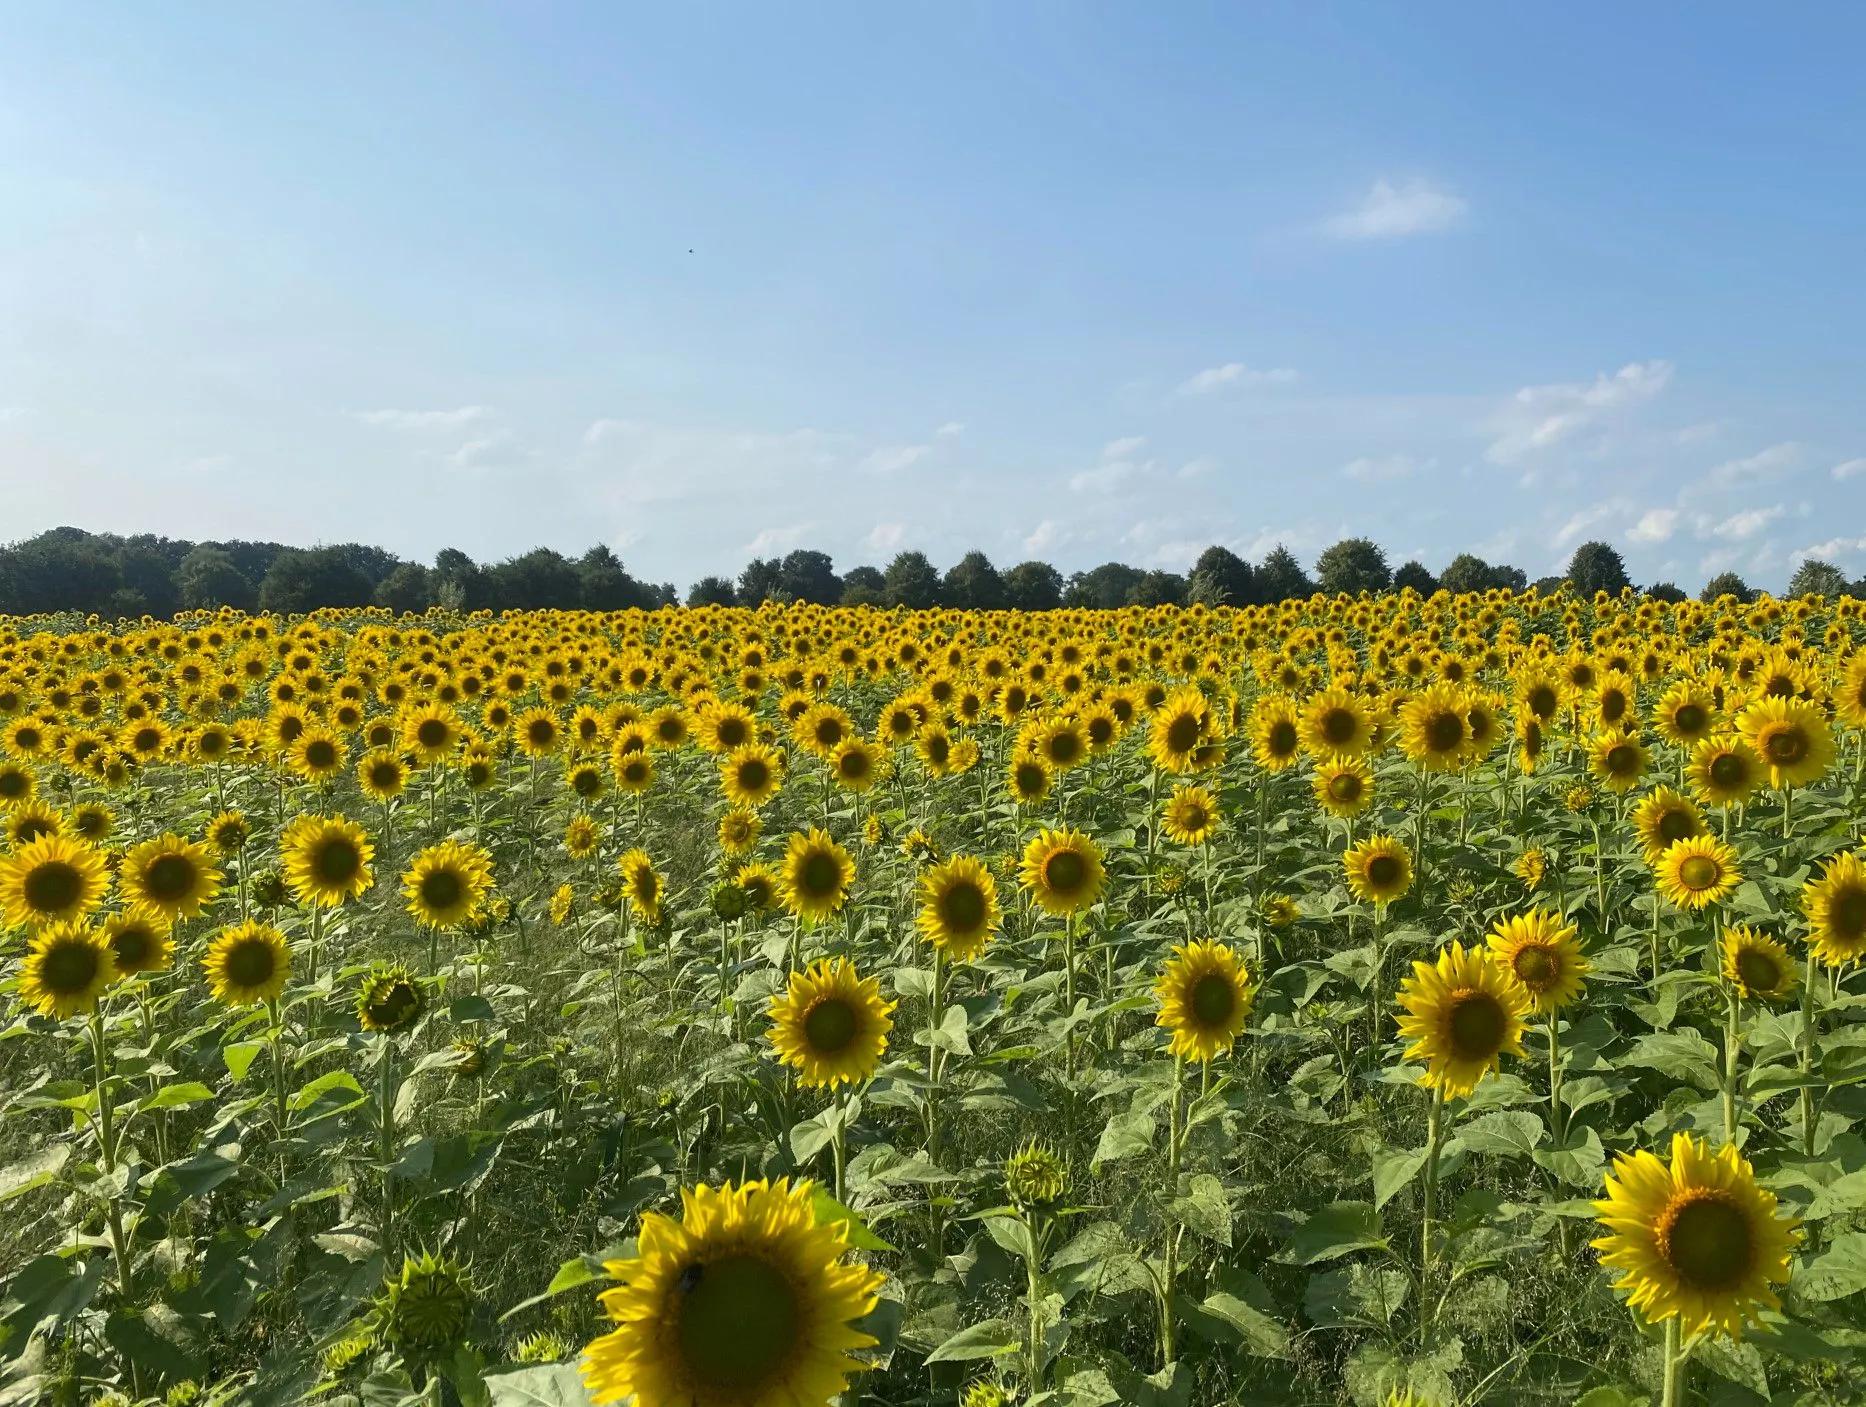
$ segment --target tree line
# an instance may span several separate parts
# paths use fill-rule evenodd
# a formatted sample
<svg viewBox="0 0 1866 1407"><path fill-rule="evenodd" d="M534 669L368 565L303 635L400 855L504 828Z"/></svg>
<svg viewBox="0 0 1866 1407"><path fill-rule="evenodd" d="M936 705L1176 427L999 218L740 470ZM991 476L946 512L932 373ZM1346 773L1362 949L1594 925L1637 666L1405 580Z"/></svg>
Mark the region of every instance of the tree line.
<svg viewBox="0 0 1866 1407"><path fill-rule="evenodd" d="M445 549L429 564L406 560L378 547L353 543L304 547L236 540L199 543L150 535L121 536L61 527L0 548L0 615L63 613L167 617L179 611L225 607L290 614L326 607L380 606L395 611L659 608L682 602L675 585L638 581L609 547L598 545L574 559L542 547L496 563L479 563L460 549ZM971 551L942 573L921 551L900 551L884 569L862 564L838 575L828 553L805 549L751 561L736 579L709 575L689 587L685 604L756 605L767 601L922 608L1045 610L1066 607L1264 604L1321 593L1479 591L1494 588L1617 592L1633 585L1617 550L1594 541L1577 548L1564 574L1530 581L1522 569L1460 553L1436 576L1415 559L1392 569L1382 548L1366 538L1350 538L1328 547L1308 570L1281 544L1254 565L1222 545L1209 547L1185 574L1112 562L1066 575L1045 561L1029 560L1001 570L981 551ZM1851 582L1832 564L1810 558L1796 570L1789 595L1866 596L1866 579ZM1738 575L1726 571L1704 585L1700 599L1756 594ZM1643 589L1659 599L1684 600L1684 590L1662 581Z"/></svg>

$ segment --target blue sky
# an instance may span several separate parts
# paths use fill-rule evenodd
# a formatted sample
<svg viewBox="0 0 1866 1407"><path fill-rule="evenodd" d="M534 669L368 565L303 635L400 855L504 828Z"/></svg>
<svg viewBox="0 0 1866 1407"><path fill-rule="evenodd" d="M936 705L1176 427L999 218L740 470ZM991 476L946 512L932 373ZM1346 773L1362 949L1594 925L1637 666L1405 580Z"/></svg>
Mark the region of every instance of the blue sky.
<svg viewBox="0 0 1866 1407"><path fill-rule="evenodd" d="M831 5L450 5L9 5L0 50L0 540L63 523L123 532L373 541L421 558L451 544L484 558L608 541L641 576L681 583L798 545L827 549L842 568L918 546L942 565L979 546L1004 565L1035 554L1070 570L1111 559L1182 569L1213 540L1255 557L1281 539L1304 557L1351 533L1437 568L1463 549L1546 573L1587 537L1615 542L1637 578L1695 584L1725 566L1776 587L1809 551L1866 573L1865 98L1857 73L1866 9L1828 5Z"/></svg>

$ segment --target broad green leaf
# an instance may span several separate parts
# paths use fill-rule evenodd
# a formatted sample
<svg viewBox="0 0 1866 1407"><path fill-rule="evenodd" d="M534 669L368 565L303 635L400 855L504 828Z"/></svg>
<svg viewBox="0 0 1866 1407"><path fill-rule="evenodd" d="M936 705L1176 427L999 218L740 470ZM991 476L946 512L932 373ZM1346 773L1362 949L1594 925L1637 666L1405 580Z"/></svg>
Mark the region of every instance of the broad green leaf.
<svg viewBox="0 0 1866 1407"><path fill-rule="evenodd" d="M206 1085L198 1082L189 1082L173 1085L165 1085L143 1101L141 1108L144 1112L184 1106L195 1103L210 1101L216 1097L214 1091Z"/></svg>
<svg viewBox="0 0 1866 1407"><path fill-rule="evenodd" d="M1789 1283L1791 1294L1804 1300L1824 1302L1843 1298L1866 1288L1866 1232L1848 1232L1836 1238L1829 1247L1806 1260L1792 1275Z"/></svg>
<svg viewBox="0 0 1866 1407"><path fill-rule="evenodd" d="M1386 1148L1374 1153L1372 1163L1372 1173L1375 1209L1383 1207L1391 1198L1415 1179L1427 1160L1428 1150L1423 1148L1406 1150Z"/></svg>
<svg viewBox="0 0 1866 1407"><path fill-rule="evenodd" d="M1468 1151L1510 1157L1529 1155L1546 1137L1546 1128L1540 1115L1526 1111L1496 1111L1457 1125L1457 1136Z"/></svg>
<svg viewBox="0 0 1866 1407"><path fill-rule="evenodd" d="M228 1044L222 1048L221 1054L232 1078L236 1083L244 1081L252 1064L259 1055L268 1048L265 1041L246 1041Z"/></svg>
<svg viewBox="0 0 1866 1407"><path fill-rule="evenodd" d="M1319 1210L1293 1229L1290 1238L1290 1253L1296 1264L1309 1265L1331 1260L1358 1250L1382 1248L1387 1245L1375 1208L1367 1202L1349 1201L1334 1203Z"/></svg>
<svg viewBox="0 0 1866 1407"><path fill-rule="evenodd" d="M1598 1135L1590 1126L1577 1131L1570 1128L1561 1146L1537 1148L1532 1155L1535 1162L1572 1186L1592 1189L1599 1187L1606 1168L1607 1157Z"/></svg>
<svg viewBox="0 0 1866 1407"><path fill-rule="evenodd" d="M1700 1344L1692 1357L1724 1378L1742 1385L1766 1401L1771 1395L1761 1354L1753 1342L1731 1340L1720 1335L1712 1335Z"/></svg>
<svg viewBox="0 0 1866 1407"><path fill-rule="evenodd" d="M1104 1128L1092 1161L1093 1166L1137 1156L1151 1149L1156 1124L1152 1114L1135 1110L1111 1116Z"/></svg>
<svg viewBox="0 0 1866 1407"><path fill-rule="evenodd" d="M1223 1183L1212 1174L1197 1174L1189 1179L1186 1193L1174 1199L1169 1208L1177 1220L1203 1237L1224 1246L1230 1246L1232 1238L1232 1212Z"/></svg>
<svg viewBox="0 0 1866 1407"><path fill-rule="evenodd" d="M959 1331L939 1345L924 1361L928 1364L956 1361L970 1361L1000 1356L1018 1351L1022 1344L1021 1332L1006 1320L990 1319Z"/></svg>
<svg viewBox="0 0 1866 1407"><path fill-rule="evenodd" d="M813 1187L813 1208L818 1224L840 1223L844 1226L850 1248L871 1251L896 1251L895 1247L875 1234L858 1214L836 1199L820 1184Z"/></svg>
<svg viewBox="0 0 1866 1407"><path fill-rule="evenodd" d="M338 1107L348 1107L368 1098L355 1077L342 1070L329 1072L307 1083L289 1097L288 1106L292 1112L303 1112L318 1102L323 1096L336 1092L345 1092L355 1097L342 1103Z"/></svg>
<svg viewBox="0 0 1866 1407"><path fill-rule="evenodd" d="M1305 1291L1304 1306L1309 1319L1320 1328L1370 1329L1383 1330L1411 1293L1411 1277L1403 1270L1364 1263L1358 1263L1314 1274Z"/></svg>
<svg viewBox="0 0 1866 1407"><path fill-rule="evenodd" d="M590 1400L584 1388L577 1362L568 1362L506 1371L495 1370L485 1373L482 1379L493 1407L590 1407Z"/></svg>
<svg viewBox="0 0 1866 1407"><path fill-rule="evenodd" d="M72 1151L68 1144L55 1144L0 1170L0 1204L54 1181L69 1159Z"/></svg>

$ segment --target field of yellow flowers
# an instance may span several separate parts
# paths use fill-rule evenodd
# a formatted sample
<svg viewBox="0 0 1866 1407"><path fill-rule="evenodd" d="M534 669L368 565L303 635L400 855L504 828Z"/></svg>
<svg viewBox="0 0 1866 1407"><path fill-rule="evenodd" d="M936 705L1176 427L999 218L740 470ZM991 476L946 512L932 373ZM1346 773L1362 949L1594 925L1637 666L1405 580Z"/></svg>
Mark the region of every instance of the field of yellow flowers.
<svg viewBox="0 0 1866 1407"><path fill-rule="evenodd" d="M0 1402L707 1407L1312 1404L1861 1403L1866 1391L1866 859L1861 850L1866 608L1852 599L1715 603L1410 592L1233 609L965 613L783 607L480 615L183 616L172 623L0 618Z"/></svg>

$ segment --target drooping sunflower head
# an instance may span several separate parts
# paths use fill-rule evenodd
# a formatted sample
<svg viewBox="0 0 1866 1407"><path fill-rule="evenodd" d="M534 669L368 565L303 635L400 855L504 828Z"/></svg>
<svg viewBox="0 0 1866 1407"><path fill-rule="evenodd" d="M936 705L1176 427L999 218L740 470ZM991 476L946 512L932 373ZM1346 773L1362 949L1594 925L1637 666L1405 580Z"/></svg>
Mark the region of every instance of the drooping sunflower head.
<svg viewBox="0 0 1866 1407"><path fill-rule="evenodd" d="M1074 829L1051 830L1045 827L1025 848L1019 879L1038 905L1053 916L1069 916L1091 907L1099 897L1106 877L1101 849L1089 835Z"/></svg>
<svg viewBox="0 0 1866 1407"><path fill-rule="evenodd" d="M1033 1138L1006 1160L1004 1174L1007 1195L1014 1206L1027 1209L1047 1209L1060 1202L1067 1189L1067 1173L1062 1161L1050 1147Z"/></svg>
<svg viewBox="0 0 1866 1407"><path fill-rule="evenodd" d="M1400 1036L1413 1042L1406 1052L1407 1059L1425 1059L1428 1069L1421 1082L1453 1098L1470 1094L1485 1075L1499 1068L1501 1054L1521 1055L1522 1018L1531 1008L1530 992L1481 948L1468 951L1455 942L1440 950L1437 962L1416 961L1398 996L1405 1013L1398 1021Z"/></svg>
<svg viewBox="0 0 1866 1407"><path fill-rule="evenodd" d="M197 917L218 892L223 875L211 865L208 846L168 833L132 847L123 857L118 879L126 902L144 905L163 915L170 923Z"/></svg>
<svg viewBox="0 0 1866 1407"><path fill-rule="evenodd" d="M855 877L854 861L846 849L821 828L812 828L809 832L792 834L782 863L780 897L787 911L810 923L817 922L837 912L847 899Z"/></svg>
<svg viewBox="0 0 1866 1407"><path fill-rule="evenodd" d="M632 911L645 923L652 925L659 923L665 892L663 880L651 857L643 849L635 848L623 855L617 863L623 884L623 891Z"/></svg>
<svg viewBox="0 0 1866 1407"><path fill-rule="evenodd" d="M334 908L366 891L373 883L374 847L363 827L340 816L303 815L293 821L280 838L281 860L286 879L301 902Z"/></svg>
<svg viewBox="0 0 1866 1407"><path fill-rule="evenodd" d="M575 908L576 896L574 887L568 882L559 885L552 895L547 908L547 917L553 926L561 927L569 921Z"/></svg>
<svg viewBox="0 0 1866 1407"><path fill-rule="evenodd" d="M929 867L920 874L920 906L915 923L927 940L955 961L971 961L980 955L1001 921L995 881L983 863L974 858L960 856Z"/></svg>
<svg viewBox="0 0 1866 1407"><path fill-rule="evenodd" d="M1575 938L1576 929L1553 911L1538 908L1497 922L1488 938L1491 956L1519 982L1529 994L1531 1009L1539 1015L1557 1011L1579 997L1591 966Z"/></svg>
<svg viewBox="0 0 1866 1407"><path fill-rule="evenodd" d="M762 832L762 823L756 812L748 808L738 807L724 812L718 824L718 839L723 854L735 857L748 853L756 843Z"/></svg>
<svg viewBox="0 0 1866 1407"><path fill-rule="evenodd" d="M1311 778L1311 788L1317 803L1327 814L1346 819L1359 815L1371 804L1374 794L1372 769L1363 756L1338 755L1319 759Z"/></svg>
<svg viewBox="0 0 1866 1407"><path fill-rule="evenodd" d="M103 855L85 841L48 833L19 846L11 855L0 856L0 916L8 927L67 922L85 917L100 905L110 882Z"/></svg>
<svg viewBox="0 0 1866 1407"><path fill-rule="evenodd" d="M1541 847L1530 847L1514 862L1513 871L1529 891L1534 892L1540 887L1546 875L1548 860L1546 852Z"/></svg>
<svg viewBox="0 0 1866 1407"><path fill-rule="evenodd" d="M420 1017L426 1006L426 996L419 979L402 963L376 963L362 978L356 1001L356 1010L359 1023L366 1032L396 1032L412 1026Z"/></svg>
<svg viewBox="0 0 1866 1407"><path fill-rule="evenodd" d="M1255 994L1243 963L1229 945L1207 940L1177 947L1153 990L1160 1005L1155 1024L1170 1032L1169 1050L1174 1056L1206 1063L1230 1048L1245 1025Z"/></svg>
<svg viewBox="0 0 1866 1407"><path fill-rule="evenodd" d="M1301 918L1301 911L1294 898L1285 894L1275 894L1264 897L1259 907L1265 922L1275 929L1288 928Z"/></svg>
<svg viewBox="0 0 1866 1407"><path fill-rule="evenodd" d="M1606 1197L1593 1205L1607 1234L1593 1242L1605 1267L1621 1272L1614 1289L1628 1292L1628 1303L1651 1324L1677 1318L1685 1336L1714 1330L1737 1337L1761 1308L1778 1308L1780 1301L1770 1286L1788 1280L1790 1252L1799 1239L1797 1219L1777 1215L1776 1194L1757 1184L1752 1167L1731 1144L1713 1154L1703 1141L1683 1132L1673 1136L1669 1165L1647 1151L1618 1155L1606 1183Z"/></svg>
<svg viewBox="0 0 1866 1407"><path fill-rule="evenodd" d="M586 1347L581 1374L593 1402L736 1404L827 1404L865 1364L850 1355L876 1341L852 1325L874 1309L883 1275L865 1265L843 1263L848 1246L845 1221L818 1222L811 1185L779 1181L682 1189L683 1215L679 1222L652 1212L643 1216L635 1258L604 1265L617 1286L601 1294L601 1305L616 1327Z"/></svg>
<svg viewBox="0 0 1866 1407"><path fill-rule="evenodd" d="M213 939L201 962L214 999L231 1006L246 1006L278 998L291 974L292 956L284 934L277 928L254 919L224 929Z"/></svg>
<svg viewBox="0 0 1866 1407"><path fill-rule="evenodd" d="M1294 703L1288 696L1280 693L1270 693L1259 698L1252 710L1249 725L1252 755L1258 766L1266 771L1280 772L1295 764L1301 753L1301 719Z"/></svg>
<svg viewBox="0 0 1866 1407"><path fill-rule="evenodd" d="M1721 968L1724 978L1735 986L1743 998L1772 1002L1784 1001L1793 993L1799 981L1797 966L1786 948L1772 937L1749 925L1732 925L1724 929L1720 942Z"/></svg>
<svg viewBox="0 0 1866 1407"><path fill-rule="evenodd" d="M778 791L783 775L783 756L776 749L757 743L749 743L725 756L720 765L722 789L727 799L735 806L759 806L770 800Z"/></svg>
<svg viewBox="0 0 1866 1407"><path fill-rule="evenodd" d="M1193 846L1203 845L1213 837L1219 825L1219 809L1216 797L1204 787L1180 785L1174 791L1165 806L1161 824L1162 833L1177 844Z"/></svg>
<svg viewBox="0 0 1866 1407"><path fill-rule="evenodd" d="M1667 787L1657 787L1637 804L1632 813L1632 820L1648 865L1675 841L1709 833L1697 803Z"/></svg>
<svg viewBox="0 0 1866 1407"><path fill-rule="evenodd" d="M861 978L849 959L823 959L808 968L791 974L787 991L773 1000L768 1011L772 1023L767 1036L780 1062L798 1068L800 1082L811 1087L859 1084L872 1076L885 1050L895 1004L882 1000L877 977Z"/></svg>
<svg viewBox="0 0 1866 1407"><path fill-rule="evenodd" d="M1831 728L1821 709L1797 697L1764 696L1744 709L1737 719L1738 732L1768 767L1771 786L1778 788L1801 787L1819 780L1834 761L1836 751Z"/></svg>
<svg viewBox="0 0 1866 1407"><path fill-rule="evenodd" d="M1636 735L1630 735L1616 728L1603 731L1594 738L1589 746L1589 762L1592 773L1607 788L1617 793L1625 793L1636 787L1648 768L1650 761L1649 751Z"/></svg>
<svg viewBox="0 0 1866 1407"><path fill-rule="evenodd" d="M424 1251L419 1258L405 1258L400 1272L387 1278L374 1305L383 1338L404 1354L421 1357L449 1351L462 1340L474 1310L475 1298L470 1277L463 1266L451 1257L438 1257Z"/></svg>
<svg viewBox="0 0 1866 1407"><path fill-rule="evenodd" d="M144 906L136 906L106 918L102 926L103 937L110 945L118 972L123 975L166 970L172 965L174 946L169 924L161 913Z"/></svg>
<svg viewBox="0 0 1866 1407"><path fill-rule="evenodd" d="M120 976L111 946L104 933L81 919L44 924L32 937L20 967L17 983L21 1002L47 1017L58 1019L90 1013L108 986Z"/></svg>
<svg viewBox="0 0 1866 1407"><path fill-rule="evenodd" d="M1411 886L1413 877L1412 859L1409 847L1392 835L1375 834L1355 843L1343 856L1344 877L1350 891L1362 901L1384 906L1407 893Z"/></svg>
<svg viewBox="0 0 1866 1407"><path fill-rule="evenodd" d="M1820 877L1809 881L1803 888L1802 905L1810 926L1809 938L1820 961L1826 966L1837 967L1866 956L1866 865L1856 852L1845 852L1831 859Z"/></svg>
<svg viewBox="0 0 1866 1407"><path fill-rule="evenodd" d="M1726 898L1740 880L1734 849L1715 837L1703 835L1677 841L1660 853L1653 865L1659 892L1674 905L1687 910L1699 910Z"/></svg>

